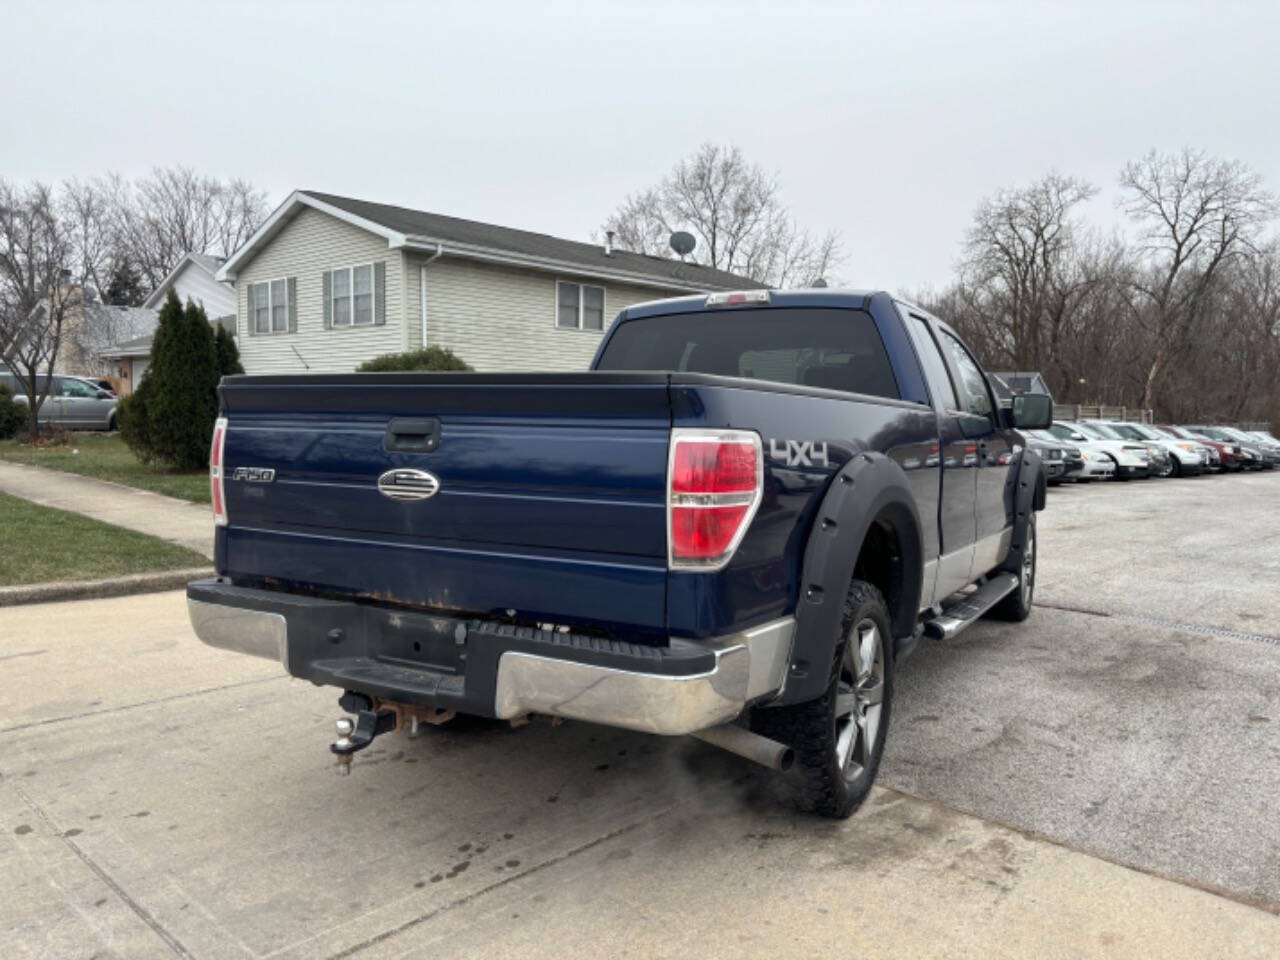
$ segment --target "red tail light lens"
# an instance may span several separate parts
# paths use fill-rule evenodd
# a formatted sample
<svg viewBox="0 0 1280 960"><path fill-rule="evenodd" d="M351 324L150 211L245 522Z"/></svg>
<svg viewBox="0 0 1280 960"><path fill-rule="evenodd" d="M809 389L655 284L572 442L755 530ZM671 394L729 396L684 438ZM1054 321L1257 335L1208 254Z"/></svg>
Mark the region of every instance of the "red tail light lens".
<svg viewBox="0 0 1280 960"><path fill-rule="evenodd" d="M716 570L729 563L761 500L763 469L762 445L758 435L744 431L708 431L676 428L672 434L668 476L669 566L673 569Z"/></svg>
<svg viewBox="0 0 1280 960"><path fill-rule="evenodd" d="M211 497L216 525L226 525L228 521L225 502L223 457L228 421L224 418L218 418L215 423L210 452L210 471Z"/></svg>

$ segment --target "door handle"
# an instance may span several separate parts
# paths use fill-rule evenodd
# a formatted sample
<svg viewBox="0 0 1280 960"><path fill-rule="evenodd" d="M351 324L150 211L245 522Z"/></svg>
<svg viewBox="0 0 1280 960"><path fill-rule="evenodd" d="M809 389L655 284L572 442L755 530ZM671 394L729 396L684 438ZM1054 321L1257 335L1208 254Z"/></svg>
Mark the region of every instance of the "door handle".
<svg viewBox="0 0 1280 960"><path fill-rule="evenodd" d="M440 424L437 418L392 418L388 424L384 440L385 447L388 452L404 452L427 453L432 452L438 447L440 438Z"/></svg>

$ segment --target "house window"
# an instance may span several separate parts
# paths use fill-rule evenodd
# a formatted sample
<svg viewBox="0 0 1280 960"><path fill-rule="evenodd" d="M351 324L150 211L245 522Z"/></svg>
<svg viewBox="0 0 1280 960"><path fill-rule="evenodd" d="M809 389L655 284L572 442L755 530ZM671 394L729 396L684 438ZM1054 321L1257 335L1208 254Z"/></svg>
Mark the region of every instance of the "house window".
<svg viewBox="0 0 1280 960"><path fill-rule="evenodd" d="M374 266L370 264L332 270L331 314L333 326L372 325L375 321L374 284Z"/></svg>
<svg viewBox="0 0 1280 960"><path fill-rule="evenodd" d="M604 307L604 288L600 286L557 281L557 305L556 324L558 328L589 330L599 331L603 329Z"/></svg>
<svg viewBox="0 0 1280 960"><path fill-rule="evenodd" d="M287 332L289 328L289 282L285 277L248 285L249 315L253 333L260 334Z"/></svg>
<svg viewBox="0 0 1280 960"><path fill-rule="evenodd" d="M333 326L346 326L351 324L351 269L333 270L332 296Z"/></svg>

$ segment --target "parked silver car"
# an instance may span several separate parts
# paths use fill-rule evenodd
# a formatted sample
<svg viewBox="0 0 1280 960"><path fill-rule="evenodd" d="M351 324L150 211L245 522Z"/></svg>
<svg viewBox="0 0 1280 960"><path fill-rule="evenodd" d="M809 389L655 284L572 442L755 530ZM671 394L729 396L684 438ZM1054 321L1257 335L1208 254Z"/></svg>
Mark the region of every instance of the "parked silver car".
<svg viewBox="0 0 1280 960"><path fill-rule="evenodd" d="M39 422L49 424L55 424L70 429L93 430L113 430L117 427L116 411L118 399L112 392L102 389L87 378L65 375L54 375L53 385L39 412ZM11 372L0 372L0 382L9 388L17 402L28 403L24 382ZM37 378L37 388L43 387L45 376Z"/></svg>

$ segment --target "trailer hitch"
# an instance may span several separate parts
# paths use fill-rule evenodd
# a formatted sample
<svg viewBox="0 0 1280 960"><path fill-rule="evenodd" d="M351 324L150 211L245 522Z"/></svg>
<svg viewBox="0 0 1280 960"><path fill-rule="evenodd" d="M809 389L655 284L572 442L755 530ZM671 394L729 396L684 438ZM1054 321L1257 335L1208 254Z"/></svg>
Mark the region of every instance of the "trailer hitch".
<svg viewBox="0 0 1280 960"><path fill-rule="evenodd" d="M337 768L340 775L349 774L352 757L354 753L370 745L376 736L393 731L397 725L397 713L391 710L381 710L361 709L356 712L355 722L346 717L338 719L335 724L337 738L330 746L331 752L337 756Z"/></svg>

